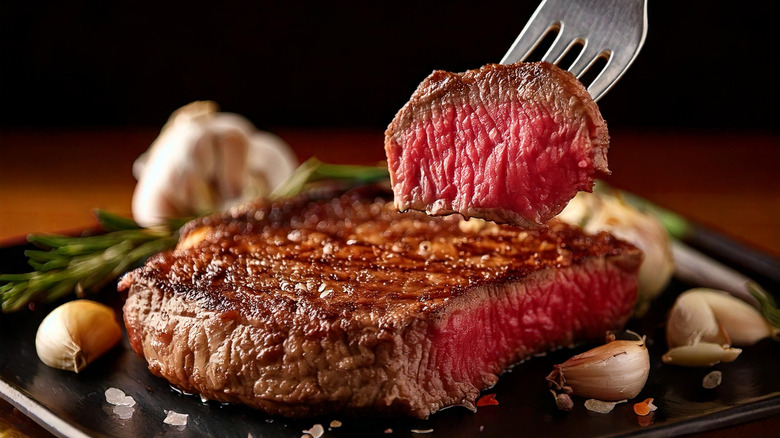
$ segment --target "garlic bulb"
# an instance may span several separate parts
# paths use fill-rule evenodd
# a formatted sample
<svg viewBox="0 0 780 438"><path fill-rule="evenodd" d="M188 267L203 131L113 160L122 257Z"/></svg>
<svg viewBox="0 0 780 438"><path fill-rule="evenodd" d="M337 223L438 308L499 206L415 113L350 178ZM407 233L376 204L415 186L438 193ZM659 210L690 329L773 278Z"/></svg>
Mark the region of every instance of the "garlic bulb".
<svg viewBox="0 0 780 438"><path fill-rule="evenodd" d="M615 340L608 343L573 357L560 365L555 365L553 371L547 378L550 385L559 389L569 387L574 395L606 401L614 401L630 399L636 397L642 390L647 380L650 368L649 353L643 340Z"/></svg>
<svg viewBox="0 0 780 438"><path fill-rule="evenodd" d="M115 312L108 306L89 300L76 300L64 304L56 308L44 318L36 334L36 350L39 357L45 364L51 367L78 372L118 343L122 335L122 330L116 318Z"/></svg>
<svg viewBox="0 0 780 438"><path fill-rule="evenodd" d="M647 311L650 302L667 286L674 272L674 263L670 238L662 223L653 215L644 213L624 202L620 198L604 193L595 193L579 192L558 217L562 221L582 227L584 231L591 233L606 231L621 239L628 241L643 251L644 257L639 274L638 298L636 312L639 316Z"/></svg>
<svg viewBox="0 0 780 438"><path fill-rule="evenodd" d="M141 155L134 164L133 173L138 181L132 200L133 217L141 226L151 226L166 222L168 218L187 217L228 208L238 203L267 195L287 178L297 166L297 160L289 147L284 141L270 133L259 131L241 115L219 112L215 102L199 101L188 104L173 113L148 151Z"/></svg>

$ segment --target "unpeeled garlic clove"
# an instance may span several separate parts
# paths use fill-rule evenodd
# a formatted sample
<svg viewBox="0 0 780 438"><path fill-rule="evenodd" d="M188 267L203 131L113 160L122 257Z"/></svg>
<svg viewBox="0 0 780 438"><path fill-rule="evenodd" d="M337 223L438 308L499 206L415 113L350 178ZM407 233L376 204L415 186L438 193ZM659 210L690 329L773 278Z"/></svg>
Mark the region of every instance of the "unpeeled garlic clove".
<svg viewBox="0 0 780 438"><path fill-rule="evenodd" d="M732 362L738 357L742 350L737 348L730 348L719 344L707 342L700 342L692 345L676 347L669 350L662 358L664 363L669 364L692 367L706 367L714 365L720 362Z"/></svg>
<svg viewBox="0 0 780 438"><path fill-rule="evenodd" d="M727 334L731 341L731 345L740 346L750 346L762 339L778 335L778 330L769 323L758 310L747 303L725 292L706 288L696 288L685 293L698 294L707 304L712 311L716 320Z"/></svg>
<svg viewBox="0 0 780 438"><path fill-rule="evenodd" d="M551 385L558 388L570 387L574 394L583 397L606 401L616 401L634 398L639 394L647 381L650 367L648 351L645 344L642 340L616 340L573 357L560 365L555 365L553 371L547 378Z"/></svg>
<svg viewBox="0 0 780 438"><path fill-rule="evenodd" d="M51 367L71 371L78 372L118 343L122 335L122 330L116 318L115 313L110 307L90 300L76 300L64 304L56 308L44 318L36 334L36 351L42 362Z"/></svg>
<svg viewBox="0 0 780 438"><path fill-rule="evenodd" d="M735 360L742 350L728 347L732 345L749 346L766 337L776 336L778 332L761 313L745 302L725 292L704 288L697 288L686 291L678 297L669 314L666 327L667 340L670 350L662 357L665 363L684 366L709 366L719 362L729 362Z"/></svg>
<svg viewBox="0 0 780 438"><path fill-rule="evenodd" d="M719 324L714 312L702 294L688 292L683 293L678 297L669 314L666 326L667 343L670 348L693 345L699 342L709 342L721 345L730 345L729 339Z"/></svg>

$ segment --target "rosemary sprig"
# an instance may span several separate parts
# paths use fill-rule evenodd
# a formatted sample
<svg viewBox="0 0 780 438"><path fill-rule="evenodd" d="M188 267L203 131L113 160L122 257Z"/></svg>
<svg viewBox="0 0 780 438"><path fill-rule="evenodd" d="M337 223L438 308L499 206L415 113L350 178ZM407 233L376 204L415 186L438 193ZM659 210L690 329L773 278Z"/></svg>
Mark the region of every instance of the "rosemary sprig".
<svg viewBox="0 0 780 438"><path fill-rule="evenodd" d="M98 289L149 256L174 246L178 240L178 221L170 226L158 228L141 228L134 221L97 209L95 215L100 225L108 233L86 237L75 237L56 235L30 235L27 240L42 250L28 250L24 253L34 271L20 274L0 274L0 300L3 312L17 311L33 301L53 302L74 292L81 295Z"/></svg>
<svg viewBox="0 0 780 438"><path fill-rule="evenodd" d="M307 184L325 180L332 180L346 182L355 185L368 184L388 179L389 173L386 166L373 166L343 165L323 163L314 156L300 165L287 180L270 194L270 199L281 199L295 195L301 192Z"/></svg>
<svg viewBox="0 0 780 438"><path fill-rule="evenodd" d="M27 240L42 249L25 251L28 263L35 271L21 274L0 274L0 300L2 312L12 312L23 308L32 301L53 302L75 292L79 295L97 290L152 255L174 247L179 239L178 229L193 218L174 219L166 227L142 228L131 219L100 210L95 210L94 214L100 226L107 233L85 237L73 237L57 235L30 235ZM296 195L311 183L324 180L338 180L352 185L365 184L387 179L389 175L386 167L341 165L323 163L314 157L300 165L285 183L269 196L274 200Z"/></svg>

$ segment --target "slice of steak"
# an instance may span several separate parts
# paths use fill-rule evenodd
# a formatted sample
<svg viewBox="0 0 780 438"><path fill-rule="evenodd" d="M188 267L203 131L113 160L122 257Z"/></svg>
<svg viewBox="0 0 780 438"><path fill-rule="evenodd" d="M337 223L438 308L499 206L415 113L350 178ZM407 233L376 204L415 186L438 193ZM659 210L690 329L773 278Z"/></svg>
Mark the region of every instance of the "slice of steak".
<svg viewBox="0 0 780 438"><path fill-rule="evenodd" d="M403 413L422 418L448 405L473 407L480 390L495 384L502 370L530 355L588 339L602 339L608 330L621 328L630 316L635 300L641 252L606 233L592 236L563 224L554 224L544 231L523 231L518 228L454 216L435 218L419 212L399 213L387 199L364 191L321 200L303 198L267 205L252 205L189 223L177 248L151 258L146 265L123 276L119 288L128 293L123 312L132 350L148 361L150 371L184 390L209 399L244 403L272 414L306 416L336 412L383 414Z"/></svg>
<svg viewBox="0 0 780 438"><path fill-rule="evenodd" d="M459 212L466 217L474 216L531 228L539 227L561 211L579 190L590 191L598 175L608 174L607 153L609 138L605 121L584 86L570 73L551 64L543 63L492 64L460 74L436 70L419 85L409 101L397 114L385 132L385 146L397 208L402 211L409 209L425 211L433 216Z"/></svg>

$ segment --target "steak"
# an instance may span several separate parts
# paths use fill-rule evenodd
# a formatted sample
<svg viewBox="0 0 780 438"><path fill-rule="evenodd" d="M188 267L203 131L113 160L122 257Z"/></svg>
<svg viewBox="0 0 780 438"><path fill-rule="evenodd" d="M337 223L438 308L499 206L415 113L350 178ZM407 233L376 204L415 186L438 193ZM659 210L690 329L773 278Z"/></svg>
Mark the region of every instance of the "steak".
<svg viewBox="0 0 780 438"><path fill-rule="evenodd" d="M632 313L637 287L637 275L642 256L638 249L605 233L587 236L579 229L557 222L540 231L525 231L511 226L453 216L438 218L420 212L398 213L386 191L364 189L321 198L309 195L269 204L257 203L193 221L184 228L177 248L150 258L144 266L124 275L118 289L127 292L124 317L132 349L147 361L150 371L185 391L213 400L243 403L272 414L296 417L338 412L344 414L405 414L422 418L446 406L461 405L472 409L480 391L495 384L501 372L516 362L536 353L590 339L603 339L607 331L621 328Z"/></svg>
<svg viewBox="0 0 780 438"><path fill-rule="evenodd" d="M570 73L547 62L508 65L492 64L460 74L436 70L420 84L409 101L397 114L385 132L385 145L396 207L400 210L414 209L437 215L459 213L466 217L474 216L531 228L539 227L560 212L579 190L591 191L597 176L608 174L607 153L609 138L605 121L584 86Z"/></svg>

